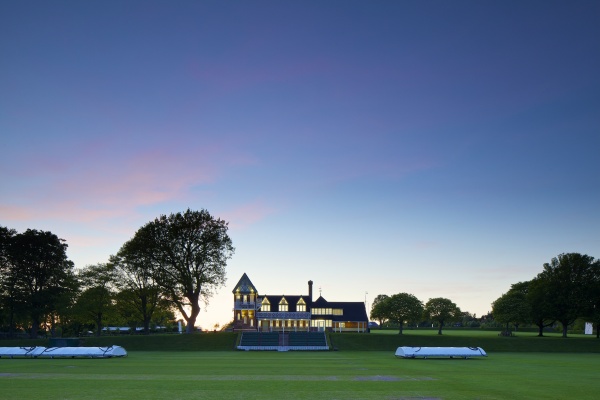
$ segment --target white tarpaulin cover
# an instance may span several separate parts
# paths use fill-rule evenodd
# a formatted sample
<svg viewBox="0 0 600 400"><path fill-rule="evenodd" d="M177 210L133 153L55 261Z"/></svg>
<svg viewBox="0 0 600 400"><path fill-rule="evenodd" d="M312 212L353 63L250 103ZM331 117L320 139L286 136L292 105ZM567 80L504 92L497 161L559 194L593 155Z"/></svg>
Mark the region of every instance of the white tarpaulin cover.
<svg viewBox="0 0 600 400"><path fill-rule="evenodd" d="M99 347L51 347L35 346L33 347L0 347L0 357L6 357L10 358L17 357L30 357L35 358L39 357L58 358L70 357L72 358L77 357L100 358L123 357L127 356L127 352L124 348L119 346Z"/></svg>
<svg viewBox="0 0 600 400"><path fill-rule="evenodd" d="M481 347L398 347L395 354L396 357L411 358L421 357L425 358L430 357L460 357L465 358L474 357L487 356L486 352Z"/></svg>

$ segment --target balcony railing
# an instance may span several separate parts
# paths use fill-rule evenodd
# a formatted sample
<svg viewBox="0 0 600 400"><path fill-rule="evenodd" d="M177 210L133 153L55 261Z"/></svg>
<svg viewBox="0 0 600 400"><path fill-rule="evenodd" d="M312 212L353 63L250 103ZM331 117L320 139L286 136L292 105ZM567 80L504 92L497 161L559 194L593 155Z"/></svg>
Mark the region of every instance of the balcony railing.
<svg viewBox="0 0 600 400"><path fill-rule="evenodd" d="M273 320L310 320L311 316L309 312L257 312L256 316L258 320L266 320L264 319Z"/></svg>
<svg viewBox="0 0 600 400"><path fill-rule="evenodd" d="M234 309L239 310L255 310L260 307L260 303L252 302L246 302L236 301L234 304Z"/></svg>

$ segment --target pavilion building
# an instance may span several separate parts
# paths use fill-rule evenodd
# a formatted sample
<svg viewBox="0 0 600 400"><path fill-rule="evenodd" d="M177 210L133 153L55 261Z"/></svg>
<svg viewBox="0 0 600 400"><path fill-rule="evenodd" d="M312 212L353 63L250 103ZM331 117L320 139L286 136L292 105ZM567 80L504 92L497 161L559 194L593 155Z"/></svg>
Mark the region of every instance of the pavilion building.
<svg viewBox="0 0 600 400"><path fill-rule="evenodd" d="M307 331L368 332L368 318L364 302L329 302L320 295L317 299L313 301L313 282L308 280L308 293L304 295L260 295L258 291L245 272L232 292L234 296L234 330L240 330L266 332Z"/></svg>

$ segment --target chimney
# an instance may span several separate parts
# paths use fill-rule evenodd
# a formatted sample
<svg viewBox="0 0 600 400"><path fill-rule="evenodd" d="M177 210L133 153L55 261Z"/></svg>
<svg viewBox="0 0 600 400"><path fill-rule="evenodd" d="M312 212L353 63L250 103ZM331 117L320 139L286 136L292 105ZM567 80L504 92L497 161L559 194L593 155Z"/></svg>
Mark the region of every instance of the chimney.
<svg viewBox="0 0 600 400"><path fill-rule="evenodd" d="M309 301L312 306L313 298L313 292L312 290L313 282L314 281L310 280L308 282L308 287L309 291L308 296L309 294Z"/></svg>

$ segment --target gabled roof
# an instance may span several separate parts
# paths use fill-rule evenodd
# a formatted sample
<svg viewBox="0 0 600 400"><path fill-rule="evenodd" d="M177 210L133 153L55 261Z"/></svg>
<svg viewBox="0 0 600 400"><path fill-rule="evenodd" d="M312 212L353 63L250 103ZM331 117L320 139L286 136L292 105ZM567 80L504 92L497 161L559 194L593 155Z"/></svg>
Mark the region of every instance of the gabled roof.
<svg viewBox="0 0 600 400"><path fill-rule="evenodd" d="M288 304L288 312L297 312L296 306L300 299L303 299L308 308L308 296L298 295L264 295L262 299L267 298L271 306L272 310L279 305L284 297Z"/></svg>
<svg viewBox="0 0 600 400"><path fill-rule="evenodd" d="M237 284L234 288L232 292L233 293L249 294L250 293L258 293L257 289L255 287L250 280L246 274L247 273L244 273Z"/></svg>
<svg viewBox="0 0 600 400"><path fill-rule="evenodd" d="M322 308L343 309L343 315L339 316L335 315L331 316L333 321L368 321L365 303L363 302L328 302L320 295L319 298L312 303L312 308Z"/></svg>

